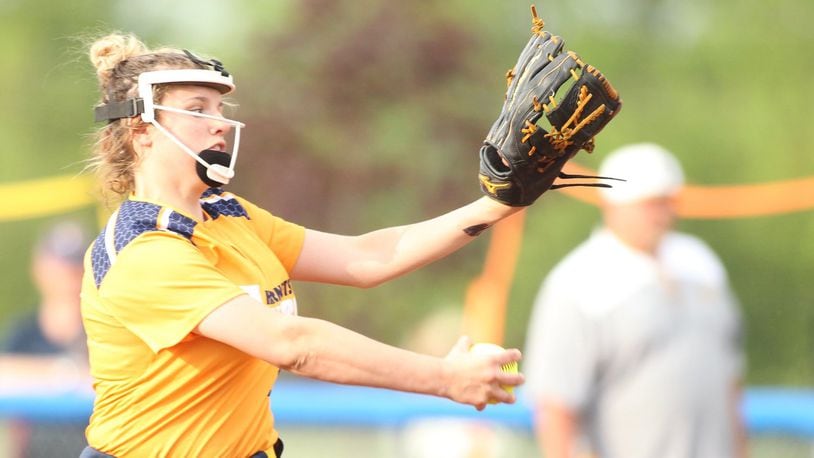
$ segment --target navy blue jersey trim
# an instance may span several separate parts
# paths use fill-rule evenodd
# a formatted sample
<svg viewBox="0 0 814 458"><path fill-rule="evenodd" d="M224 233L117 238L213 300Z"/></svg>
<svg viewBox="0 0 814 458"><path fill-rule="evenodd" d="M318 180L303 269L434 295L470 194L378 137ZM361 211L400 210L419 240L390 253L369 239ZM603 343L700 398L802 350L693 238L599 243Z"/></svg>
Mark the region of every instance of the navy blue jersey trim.
<svg viewBox="0 0 814 458"><path fill-rule="evenodd" d="M132 201L128 200L123 203L118 212L118 216L116 220L114 234L114 246L117 253L121 252L121 250L135 238L146 231L157 230L157 223L160 206L146 202Z"/></svg>
<svg viewBox="0 0 814 458"><path fill-rule="evenodd" d="M210 188L202 194L201 201L201 206L214 220L220 216L239 217L250 218L246 210L232 194L228 194L217 188Z"/></svg>
<svg viewBox="0 0 814 458"><path fill-rule="evenodd" d="M91 261L95 283L98 288L102 280L109 269L111 264L105 248L105 244L104 239L105 231L104 229L94 241L91 252Z"/></svg>
<svg viewBox="0 0 814 458"><path fill-rule="evenodd" d="M179 234L190 240L191 240L197 222L188 217L173 211L170 214L167 229L171 231Z"/></svg>
<svg viewBox="0 0 814 458"><path fill-rule="evenodd" d="M115 221L109 221L108 226L113 223L113 247L114 253L109 253L105 238L107 226L96 239L92 248L92 265L95 283L98 288L109 270L113 264L112 259L131 242L140 235L150 231L167 230L178 234L191 241L196 223L193 219L165 208L169 213L166 219L166 229L161 228L158 220L162 207L152 203L128 200L123 203L116 214Z"/></svg>

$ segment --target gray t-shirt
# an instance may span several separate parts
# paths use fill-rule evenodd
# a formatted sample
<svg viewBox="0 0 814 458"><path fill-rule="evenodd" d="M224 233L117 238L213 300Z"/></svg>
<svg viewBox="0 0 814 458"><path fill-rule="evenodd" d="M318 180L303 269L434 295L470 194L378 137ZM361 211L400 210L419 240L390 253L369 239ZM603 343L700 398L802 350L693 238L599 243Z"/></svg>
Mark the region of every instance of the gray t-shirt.
<svg viewBox="0 0 814 458"><path fill-rule="evenodd" d="M738 308L719 259L701 240L684 234L670 233L664 239L655 258L629 248L607 230L599 230L564 259L548 276L537 298L529 327L524 362L527 395L532 402L550 398L579 412L583 445L602 458L733 457L735 443L731 405L733 384L739 379L743 365Z"/></svg>

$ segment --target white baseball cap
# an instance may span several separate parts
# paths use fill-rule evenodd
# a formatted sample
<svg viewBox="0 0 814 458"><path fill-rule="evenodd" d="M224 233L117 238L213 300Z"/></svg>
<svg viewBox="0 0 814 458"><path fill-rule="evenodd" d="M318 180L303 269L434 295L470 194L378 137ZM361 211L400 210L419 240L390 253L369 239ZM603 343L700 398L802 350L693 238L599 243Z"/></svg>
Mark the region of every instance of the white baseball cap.
<svg viewBox="0 0 814 458"><path fill-rule="evenodd" d="M615 182L612 188L601 188L600 192L604 200L611 203L628 203L654 197L672 196L676 194L684 184L684 174L680 164L673 154L664 148L654 143L638 143L620 147L609 154L600 166L599 175L624 179L624 182Z"/></svg>

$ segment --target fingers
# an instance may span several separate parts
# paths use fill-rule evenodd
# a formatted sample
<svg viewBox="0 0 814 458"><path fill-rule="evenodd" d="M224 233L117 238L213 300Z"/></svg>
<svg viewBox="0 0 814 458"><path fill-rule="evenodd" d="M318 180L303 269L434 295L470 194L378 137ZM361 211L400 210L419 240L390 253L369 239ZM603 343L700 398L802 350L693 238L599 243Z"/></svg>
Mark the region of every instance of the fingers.
<svg viewBox="0 0 814 458"><path fill-rule="evenodd" d="M517 400L512 389L523 384L525 380L524 375L517 370L517 363L521 360L522 356L521 352L517 349L509 349L491 356L492 360L491 363L496 366L490 385L489 396L491 403L503 403L512 404ZM506 368L513 365L511 369Z"/></svg>
<svg viewBox="0 0 814 458"><path fill-rule="evenodd" d="M499 387L498 387L490 393L489 400L488 404L499 404L497 403L506 404L514 404L516 401L516 397L513 393L509 393Z"/></svg>
<svg viewBox="0 0 814 458"><path fill-rule="evenodd" d="M519 349L514 348L512 349L507 349L502 352L494 354L494 362L500 365L504 365L513 362L519 362L522 358L522 354Z"/></svg>
<svg viewBox="0 0 814 458"><path fill-rule="evenodd" d="M524 382L524 376L521 374L511 374L505 378L501 377L497 379L506 381L496 381L490 385L489 389L486 393L489 404L496 404L500 403L509 404L514 404L516 401L516 396L514 391L508 391L509 388L513 388L520 385Z"/></svg>
<svg viewBox="0 0 814 458"><path fill-rule="evenodd" d="M497 378L497 382L500 386L504 387L516 387L522 385L525 381L524 375L521 373L509 373L501 371Z"/></svg>
<svg viewBox="0 0 814 458"><path fill-rule="evenodd" d="M469 349L473 344L473 343L472 339L468 336L465 335L460 337L459 338L454 347L455 348L465 352L469 350Z"/></svg>
<svg viewBox="0 0 814 458"><path fill-rule="evenodd" d="M456 342L448 353L447 358L455 357L458 355L466 354L473 343L471 338L467 336L461 336Z"/></svg>
<svg viewBox="0 0 814 458"><path fill-rule="evenodd" d="M523 357L518 349L511 349L505 350L496 345L486 344L480 344L473 347L472 339L467 336L461 336L453 347L446 359L452 372L447 397L456 401L474 406L477 410L483 410L487 404L506 403L513 403L517 400L511 390L524 383L524 376L517 371L517 362Z"/></svg>

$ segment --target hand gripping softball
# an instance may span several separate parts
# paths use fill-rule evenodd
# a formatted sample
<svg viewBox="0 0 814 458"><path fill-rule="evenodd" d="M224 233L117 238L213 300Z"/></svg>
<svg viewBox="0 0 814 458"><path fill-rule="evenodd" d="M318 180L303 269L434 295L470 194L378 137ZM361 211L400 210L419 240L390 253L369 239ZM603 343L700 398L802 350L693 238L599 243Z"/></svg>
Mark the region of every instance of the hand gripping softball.
<svg viewBox="0 0 814 458"><path fill-rule="evenodd" d="M490 130L480 151L480 167L479 180L482 191L491 198L510 206L528 206L547 190L568 186L587 186L610 187L603 183L552 184L556 178L605 178L563 174L561 171L566 162L582 149L591 152L594 148L594 138L621 109L621 98L599 70L583 61L572 51L563 51L563 39L542 30L544 24L532 6L532 36L520 55L516 65L506 73L508 88L502 111ZM549 124L545 128L537 123L545 121Z"/></svg>

